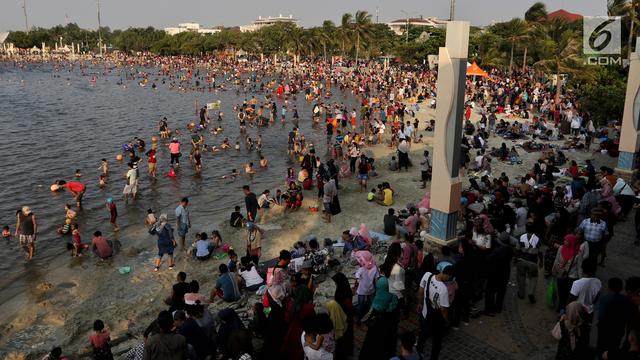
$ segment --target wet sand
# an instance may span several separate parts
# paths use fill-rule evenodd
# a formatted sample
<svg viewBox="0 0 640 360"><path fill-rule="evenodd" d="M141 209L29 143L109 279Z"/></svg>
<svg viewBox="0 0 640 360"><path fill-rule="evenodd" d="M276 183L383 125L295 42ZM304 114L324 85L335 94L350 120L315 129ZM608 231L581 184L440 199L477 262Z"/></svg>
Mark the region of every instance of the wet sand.
<svg viewBox="0 0 640 360"><path fill-rule="evenodd" d="M68 259L68 263L45 273L38 273L36 269L30 269L31 290L0 306L0 314L16 313L12 319L3 319L2 335L0 339L0 355L15 358L44 353L56 344L62 346L65 353L81 351L86 345L93 320L100 318L108 325L114 339L131 334L139 338L128 341L126 346L140 340L143 330L165 306L162 300L169 295L178 271L186 271L188 281L197 279L201 286L201 293L208 294L217 279L217 265L229 259L200 262L179 254L175 270L167 270L165 261L159 273L153 272L153 259L156 251L155 238L148 235L141 226L134 234L145 240L145 246L137 247L122 243L120 252L110 261L99 263L90 256L79 259ZM342 231L365 222L372 231L382 231L382 219L388 208L366 201L366 192L359 192L355 178L341 179L339 195L343 213L333 217L332 224L325 224L320 214L310 212L307 207L317 205L317 190L306 191L303 205L298 211L285 213L278 209L269 209L260 222L266 224L266 237L263 241L263 261L277 256L281 249L290 248L297 240L304 240L312 233L320 239L327 237L337 239ZM422 131L424 122L435 117L434 110L422 109L418 115L421 122L420 134L425 134L425 144L411 144L411 158L414 164L408 172L389 172L385 166L395 150L383 145L365 148L365 154L375 157L378 176L369 180L368 189L386 180L398 192L393 208L403 208L407 203L419 201L429 189L420 189L419 159L425 146L430 149L433 134ZM192 212L193 232L187 236L191 241L195 232L219 228L224 241L243 252L244 231L231 228L226 222L222 226ZM514 181L532 167L541 153L527 153L519 149L523 165L513 166L495 159L492 163L493 174L497 176L503 171ZM319 287L315 300L321 303L324 296L333 294L331 280ZM589 152L567 152L567 158L582 163L584 159L593 157ZM127 276L117 272L119 266L131 266L132 270ZM489 146L499 147L503 139L495 137L489 140ZM598 164L614 160L605 155L597 155ZM219 302L212 305L212 309L226 307ZM349 278L353 269L348 267L343 270ZM479 118L479 114L474 114L474 119Z"/></svg>

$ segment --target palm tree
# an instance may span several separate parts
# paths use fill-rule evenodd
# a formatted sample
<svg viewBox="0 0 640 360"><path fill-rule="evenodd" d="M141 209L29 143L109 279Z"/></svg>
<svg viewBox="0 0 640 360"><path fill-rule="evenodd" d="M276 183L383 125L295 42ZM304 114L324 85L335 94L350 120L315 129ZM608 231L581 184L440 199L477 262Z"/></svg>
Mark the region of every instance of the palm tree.
<svg viewBox="0 0 640 360"><path fill-rule="evenodd" d="M340 30L341 48L342 55L344 58L347 43L350 39L351 28L351 24L353 20L353 16L349 13L342 14Z"/></svg>
<svg viewBox="0 0 640 360"><path fill-rule="evenodd" d="M510 52L509 73L512 73L513 59L516 42L521 42L527 40L529 36L528 33L528 27L526 22L518 18L514 18L505 24L506 29L508 34L506 39L510 42L511 48Z"/></svg>
<svg viewBox="0 0 640 360"><path fill-rule="evenodd" d="M318 34L318 41L322 44L323 52L323 56L325 63L327 60L327 46L332 45L335 37L336 28L334 23L329 20L325 20L322 25Z"/></svg>
<svg viewBox="0 0 640 360"><path fill-rule="evenodd" d="M366 11L359 10L357 11L353 20L353 30L356 36L356 44L355 55L356 65L357 67L360 47L361 39L365 42L368 41L371 34L371 30L372 18L370 14Z"/></svg>
<svg viewBox="0 0 640 360"><path fill-rule="evenodd" d="M530 22L528 23L540 22L547 18L547 14L546 5L542 2L536 2L526 11L524 17L525 21Z"/></svg>
<svg viewBox="0 0 640 360"><path fill-rule="evenodd" d="M533 66L548 74L554 73L556 77L556 92L555 99L557 105L562 91L561 74L576 73L581 67L582 63L580 47L581 47L581 37L579 33L571 28L571 26L566 20L560 19L554 19L553 21L540 24L536 27L535 36L541 43L543 51L543 58L535 63Z"/></svg>
<svg viewBox="0 0 640 360"><path fill-rule="evenodd" d="M540 2L536 2L526 11L524 16L525 20L528 27L528 32L531 32L534 26L546 20L547 16L547 12L545 3ZM522 67L522 71L525 72L526 70L526 66L528 46L525 46L524 50Z"/></svg>
<svg viewBox="0 0 640 360"><path fill-rule="evenodd" d="M627 42L627 46L629 57L632 52L632 44L637 27L640 26L640 0L608 0L607 2L608 16L622 16L628 19L629 34Z"/></svg>

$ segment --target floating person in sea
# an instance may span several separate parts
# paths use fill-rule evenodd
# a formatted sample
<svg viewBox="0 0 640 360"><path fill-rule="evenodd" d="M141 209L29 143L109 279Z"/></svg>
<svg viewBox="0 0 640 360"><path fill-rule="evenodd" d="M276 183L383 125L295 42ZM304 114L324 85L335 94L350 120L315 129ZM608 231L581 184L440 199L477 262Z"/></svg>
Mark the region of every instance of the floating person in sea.
<svg viewBox="0 0 640 360"><path fill-rule="evenodd" d="M238 173L237 169L232 169L231 173L229 174L224 175L220 178L224 179L228 179L235 180L239 175L239 171Z"/></svg>

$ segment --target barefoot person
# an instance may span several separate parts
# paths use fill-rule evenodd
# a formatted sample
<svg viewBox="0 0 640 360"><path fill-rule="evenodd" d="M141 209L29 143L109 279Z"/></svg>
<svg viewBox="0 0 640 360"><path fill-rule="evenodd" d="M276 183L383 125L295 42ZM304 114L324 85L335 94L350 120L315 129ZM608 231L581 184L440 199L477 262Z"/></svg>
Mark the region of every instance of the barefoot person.
<svg viewBox="0 0 640 360"><path fill-rule="evenodd" d="M17 214L17 221L15 234L19 239L20 244L25 252L26 261L30 261L34 255L35 247L35 243L37 232L37 224L35 214L33 214L28 206L23 206L21 212Z"/></svg>
<svg viewBox="0 0 640 360"><path fill-rule="evenodd" d="M57 181L58 189L65 188L69 190L73 196L76 201L77 208L80 209L82 204L82 199L84 194L86 190L86 186L82 183L75 181L71 181L67 182L63 180Z"/></svg>
<svg viewBox="0 0 640 360"><path fill-rule="evenodd" d="M173 228L167 223L167 214L162 213L159 217L155 225L153 225L149 231L150 234L157 235L158 256L155 261L155 267L154 272L159 270L163 255L166 254L169 256L169 269L171 270L175 265L173 255L174 250L177 245L174 236Z"/></svg>
<svg viewBox="0 0 640 360"><path fill-rule="evenodd" d="M183 197L175 212L178 231L178 234L180 238L180 245L183 250L186 250L185 243L186 235L191 227L188 208L189 200L187 197Z"/></svg>

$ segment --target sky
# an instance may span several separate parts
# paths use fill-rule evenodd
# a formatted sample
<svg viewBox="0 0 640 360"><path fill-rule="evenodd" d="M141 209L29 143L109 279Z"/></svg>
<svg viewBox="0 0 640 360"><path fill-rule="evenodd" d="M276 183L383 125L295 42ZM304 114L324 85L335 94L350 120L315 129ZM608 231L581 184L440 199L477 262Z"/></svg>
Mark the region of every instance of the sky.
<svg viewBox="0 0 640 360"><path fill-rule="evenodd" d="M406 17L405 13L412 17L436 17L445 19L449 17L450 0L322 0L318 1L300 0L100 0L102 26L108 26L114 29L153 26L159 28L174 26L182 22L197 22L205 26L233 26L249 24L259 16L292 15L300 20L300 25L307 27L320 25L324 20L332 20L338 24L343 13L365 10L372 14L374 22L378 8L379 22L387 22ZM73 22L84 28L97 28L96 0L0 0L0 31L24 30L25 26L22 4L26 1L29 26L46 27ZM455 20L468 20L473 25L487 25L495 21L502 21L521 16L536 1L532 0L456 0ZM548 12L562 9L584 15L606 15L606 0L546 0Z"/></svg>

